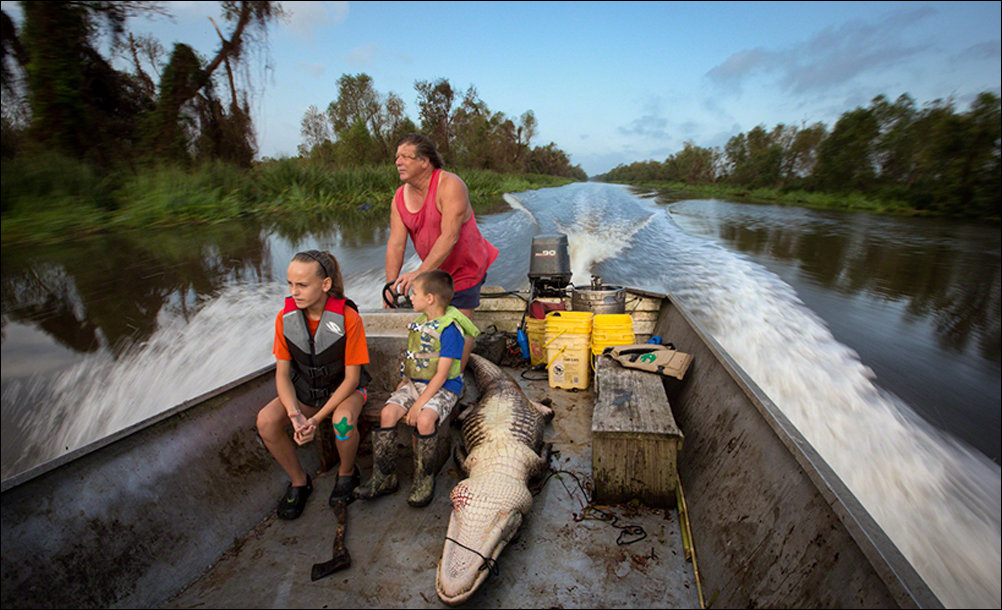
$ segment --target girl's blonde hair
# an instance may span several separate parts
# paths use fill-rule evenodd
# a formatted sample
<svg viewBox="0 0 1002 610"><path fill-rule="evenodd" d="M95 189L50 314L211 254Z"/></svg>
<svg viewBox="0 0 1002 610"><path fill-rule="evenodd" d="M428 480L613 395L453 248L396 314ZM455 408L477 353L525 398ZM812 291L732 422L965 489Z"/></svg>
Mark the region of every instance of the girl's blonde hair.
<svg viewBox="0 0 1002 610"><path fill-rule="evenodd" d="M335 257L328 252L319 250L308 250L297 253L293 258L294 261L307 263L315 261L318 265L318 276L322 279L331 278L331 287L327 292L327 294L336 298L341 299L345 298L344 293L344 285L339 263Z"/></svg>

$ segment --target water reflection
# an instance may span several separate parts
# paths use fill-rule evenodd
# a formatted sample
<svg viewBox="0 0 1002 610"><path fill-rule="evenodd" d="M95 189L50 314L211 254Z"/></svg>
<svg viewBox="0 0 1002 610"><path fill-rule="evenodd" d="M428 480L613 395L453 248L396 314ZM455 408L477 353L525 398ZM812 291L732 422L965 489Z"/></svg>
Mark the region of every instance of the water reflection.
<svg viewBox="0 0 1002 610"><path fill-rule="evenodd" d="M672 214L687 228L726 242L735 249L761 260L766 259L795 266L798 274L819 286L846 295L859 295L902 302L907 316L932 319L940 348L961 353L973 348L980 357L996 364L1000 363L1000 239L997 227L981 227L940 220L884 218L870 214L825 212L770 206L710 201L683 202L671 205Z"/></svg>
<svg viewBox="0 0 1002 610"><path fill-rule="evenodd" d="M349 265L357 251L385 247L388 227L365 218L307 217L293 215L267 227L243 221L151 233L117 233L41 248L3 247L2 307L2 326L6 342L8 323L19 323L41 329L57 343L77 353L92 353L107 348L117 357L134 345L148 339L157 329L160 312L180 315L186 321L198 311L203 300L217 294L222 287L236 283L259 283L273 281L271 245L277 242L312 248L324 243ZM282 253L282 258L291 258L292 253Z"/></svg>
<svg viewBox="0 0 1002 610"><path fill-rule="evenodd" d="M111 234L46 248L4 248L2 287L4 340L8 323L15 322L39 327L57 342L77 352L93 352L107 348L117 357L131 345L148 339L158 327L158 313L165 309L179 314L186 320L197 310L200 300L213 294L228 282L247 280L259 281L265 273L266 243L259 228L231 224L151 233Z"/></svg>
<svg viewBox="0 0 1002 610"><path fill-rule="evenodd" d="M336 216L328 214L309 215L291 214L286 217L278 219L267 227L267 232L276 237L295 243L307 235L320 241L337 244L339 248L350 249L363 248L377 244L385 246L388 235L388 220L381 217L375 219L361 216Z"/></svg>

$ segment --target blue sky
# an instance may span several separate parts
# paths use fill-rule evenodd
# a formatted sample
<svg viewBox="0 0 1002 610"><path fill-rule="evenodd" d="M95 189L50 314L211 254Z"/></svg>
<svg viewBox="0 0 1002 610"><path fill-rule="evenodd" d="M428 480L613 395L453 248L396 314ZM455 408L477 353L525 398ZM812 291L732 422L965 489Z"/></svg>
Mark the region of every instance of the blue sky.
<svg viewBox="0 0 1002 610"><path fill-rule="evenodd" d="M533 146L554 142L591 176L621 164L650 159L661 161L690 141L700 146L722 148L730 137L759 125L834 123L840 115L883 94L892 100L907 92L921 106L938 98L952 98L961 112L982 90L1000 94L1002 2L282 2L291 18L269 32L268 67L255 61L249 73L257 89L252 108L261 156L296 155L302 117L311 104L322 110L336 97L340 75L367 73L380 93L394 92L406 102L408 114L417 122L415 82L445 78L461 93L472 85L489 108L513 119L532 109L539 125ZM168 2L175 19L130 24L132 31L155 33L167 47L174 41L187 42L208 56L219 43L208 17L218 15L216 2Z"/></svg>

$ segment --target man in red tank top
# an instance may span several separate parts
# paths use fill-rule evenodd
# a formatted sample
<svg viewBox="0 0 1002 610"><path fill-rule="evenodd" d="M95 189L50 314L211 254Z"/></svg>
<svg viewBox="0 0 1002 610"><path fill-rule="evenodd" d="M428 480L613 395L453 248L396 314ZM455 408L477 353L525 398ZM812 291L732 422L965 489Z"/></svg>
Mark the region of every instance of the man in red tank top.
<svg viewBox="0 0 1002 610"><path fill-rule="evenodd" d="M398 188L391 206L391 229L386 251L385 268L387 282L392 282L396 294L408 294L415 277L426 270L441 269L452 275L456 295L450 304L472 319L473 311L480 303L480 290L489 267L499 255L498 249L487 241L480 232L469 199L467 187L460 177L442 169L443 162L432 141L422 134L407 134L398 141L395 163L403 185ZM401 275L408 235L422 261L418 269ZM464 367L475 340L468 336L462 363Z"/></svg>

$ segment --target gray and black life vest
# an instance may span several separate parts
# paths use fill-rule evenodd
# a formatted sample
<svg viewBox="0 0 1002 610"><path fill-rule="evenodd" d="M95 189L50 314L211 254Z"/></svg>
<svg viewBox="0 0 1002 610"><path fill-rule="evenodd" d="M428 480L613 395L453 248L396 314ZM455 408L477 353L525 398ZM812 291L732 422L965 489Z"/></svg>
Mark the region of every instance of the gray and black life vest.
<svg viewBox="0 0 1002 610"><path fill-rule="evenodd" d="M291 357L292 380L299 402L314 407L322 407L344 379L346 335L344 310L346 305L357 312L357 307L352 301L329 296L315 334L311 337L306 317L306 310L297 308L294 299L286 297L283 315L283 327L284 335ZM371 378L363 366L358 387L365 388Z"/></svg>

